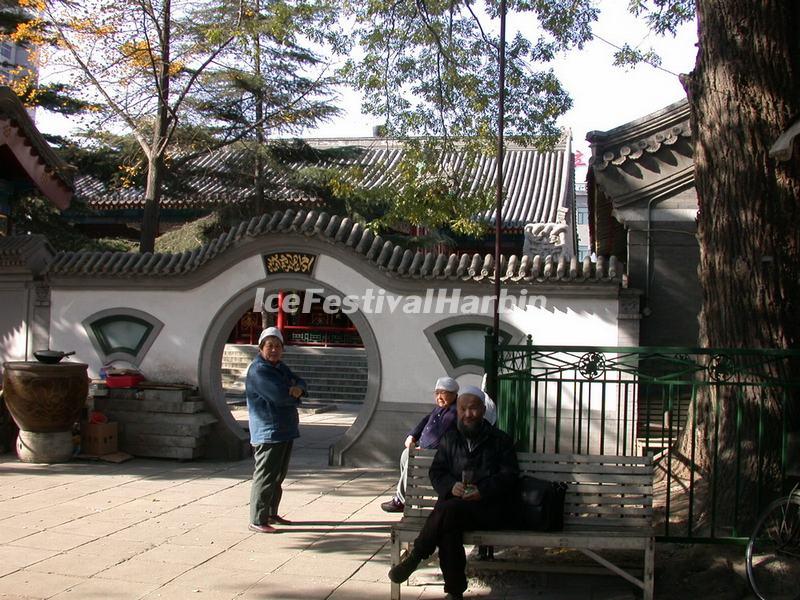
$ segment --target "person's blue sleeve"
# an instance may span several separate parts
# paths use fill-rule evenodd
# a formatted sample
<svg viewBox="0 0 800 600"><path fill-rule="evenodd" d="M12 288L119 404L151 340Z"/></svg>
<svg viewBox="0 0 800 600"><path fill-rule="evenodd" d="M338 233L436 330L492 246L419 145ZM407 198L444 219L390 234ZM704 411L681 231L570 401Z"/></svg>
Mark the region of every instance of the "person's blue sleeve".
<svg viewBox="0 0 800 600"><path fill-rule="evenodd" d="M266 403L271 403L277 406L292 405L296 404L296 400L289 395L288 388L285 380L277 369L271 368L263 364L256 364L248 371L246 383L248 394L252 394L256 398Z"/></svg>
<svg viewBox="0 0 800 600"><path fill-rule="evenodd" d="M284 363L288 375L291 387L293 385L299 387L303 390L303 395L306 395L308 391L307 385L304 379L296 374Z"/></svg>
<svg viewBox="0 0 800 600"><path fill-rule="evenodd" d="M418 423L416 427L411 430L408 434L416 440L419 440L424 429L432 413L429 413Z"/></svg>

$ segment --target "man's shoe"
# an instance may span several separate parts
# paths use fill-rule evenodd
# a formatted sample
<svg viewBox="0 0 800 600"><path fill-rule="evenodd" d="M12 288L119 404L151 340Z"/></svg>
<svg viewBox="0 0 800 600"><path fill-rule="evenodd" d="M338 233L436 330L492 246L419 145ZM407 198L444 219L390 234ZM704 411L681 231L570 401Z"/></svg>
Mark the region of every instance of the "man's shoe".
<svg viewBox="0 0 800 600"><path fill-rule="evenodd" d="M421 561L412 551L397 565L391 568L388 575L390 580L395 583L401 583L407 580L416 569Z"/></svg>
<svg viewBox="0 0 800 600"><path fill-rule="evenodd" d="M267 524L268 525L249 524L248 527L249 530L260 533L276 533L278 530L274 528Z"/></svg>
<svg viewBox="0 0 800 600"><path fill-rule="evenodd" d="M382 510L386 512L393 513L398 513L404 511L404 503L400 502L395 496L389 501L383 502L381 505Z"/></svg>
<svg viewBox="0 0 800 600"><path fill-rule="evenodd" d="M269 518L269 523L271 524L276 523L282 525L291 525L292 521L289 520L282 517L278 515L274 515L270 517Z"/></svg>

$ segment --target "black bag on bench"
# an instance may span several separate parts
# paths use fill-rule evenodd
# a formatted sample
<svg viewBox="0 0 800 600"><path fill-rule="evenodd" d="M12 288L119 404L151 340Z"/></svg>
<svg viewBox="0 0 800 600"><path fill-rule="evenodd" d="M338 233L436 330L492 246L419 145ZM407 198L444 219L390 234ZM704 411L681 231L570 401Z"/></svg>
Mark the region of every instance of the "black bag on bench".
<svg viewBox="0 0 800 600"><path fill-rule="evenodd" d="M524 475L520 480L520 502L518 508L517 520L519 528L536 531L559 531L563 529L564 521L564 506L567 484L562 482L555 482L547 481Z"/></svg>

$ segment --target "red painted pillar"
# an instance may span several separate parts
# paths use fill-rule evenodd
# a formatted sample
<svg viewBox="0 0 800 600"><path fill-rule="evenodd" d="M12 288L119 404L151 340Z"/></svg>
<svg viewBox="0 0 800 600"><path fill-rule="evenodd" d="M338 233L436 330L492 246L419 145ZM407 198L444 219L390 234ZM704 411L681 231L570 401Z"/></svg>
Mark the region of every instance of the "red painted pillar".
<svg viewBox="0 0 800 600"><path fill-rule="evenodd" d="M276 320L276 326L282 333L285 326L285 315L283 309L283 304L285 296L285 292L282 290L278 290L278 310Z"/></svg>

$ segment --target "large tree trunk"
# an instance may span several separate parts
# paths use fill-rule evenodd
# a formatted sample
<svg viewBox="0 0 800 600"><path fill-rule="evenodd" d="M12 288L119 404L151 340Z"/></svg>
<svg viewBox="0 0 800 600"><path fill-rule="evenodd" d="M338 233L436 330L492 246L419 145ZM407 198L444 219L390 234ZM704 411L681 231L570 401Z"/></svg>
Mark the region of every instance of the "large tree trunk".
<svg viewBox="0 0 800 600"><path fill-rule="evenodd" d="M140 235L140 253L154 252L155 240L158 234L161 190L163 179L163 159L160 155L151 158L148 163L147 179L145 193L145 204Z"/></svg>
<svg viewBox="0 0 800 600"><path fill-rule="evenodd" d="M769 157L769 148L800 111L800 4L794 0L697 0L699 51L695 69L685 80L692 116L695 145L695 180L699 203L698 229L700 241L699 277L703 295L699 339L701 346L723 348L796 348L800 337L800 209L800 157L782 164ZM724 394L710 393L697 400L696 461L702 473L709 474L715 455L717 460L717 491L728 496L734 494L735 404ZM766 431L761 448L767 484L775 481L784 413L775 394L768 394L763 403ZM739 441L744 463L739 466L743 476L738 494L752 513L755 496L758 440L753 437ZM746 394L742 416L746 431L758 418L759 399L751 388ZM720 413L717 453L712 444L717 403ZM686 453L690 440L685 436L681 450ZM730 505L720 499L718 511Z"/></svg>
<svg viewBox="0 0 800 600"><path fill-rule="evenodd" d="M153 140L148 161L147 185L145 192L145 203L140 240L140 253L153 252L159 225L160 199L162 194L163 170L165 168L164 159L167 147L167 139L171 118L169 109L170 93L171 39L171 0L166 0L163 5L160 45L161 59L158 64L157 99L157 115L153 128Z"/></svg>

